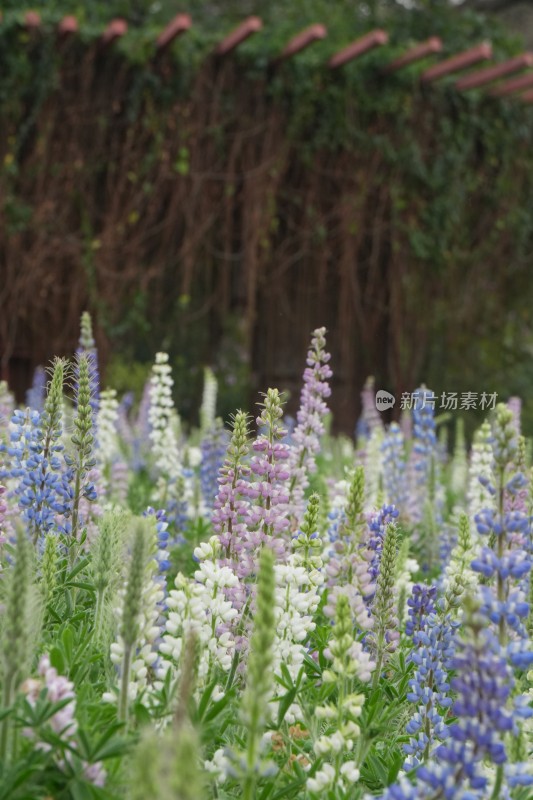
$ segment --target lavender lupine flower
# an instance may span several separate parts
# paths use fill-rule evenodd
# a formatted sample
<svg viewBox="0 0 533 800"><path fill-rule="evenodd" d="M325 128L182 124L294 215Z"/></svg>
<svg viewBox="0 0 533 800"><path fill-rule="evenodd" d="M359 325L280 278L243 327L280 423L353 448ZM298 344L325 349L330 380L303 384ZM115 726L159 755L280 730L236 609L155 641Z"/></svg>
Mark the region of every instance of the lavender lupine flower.
<svg viewBox="0 0 533 800"><path fill-rule="evenodd" d="M406 475L406 466L404 458L405 446L404 437L398 423L391 423L383 441L381 447L383 458L383 488L386 502L396 507L401 514L405 508L407 496Z"/></svg>
<svg viewBox="0 0 533 800"><path fill-rule="evenodd" d="M307 354L307 364L303 376L303 386L300 399L300 407L297 413L297 424L291 436L291 447L287 465L291 475L289 490L289 501L291 505L291 515L293 528L301 516L305 489L310 485L308 475L316 470L315 458L320 446L320 438L324 432L324 419L329 410L325 400L332 394L328 381L333 372L329 366L330 354L326 352L325 328L318 328L313 333L310 349Z"/></svg>
<svg viewBox="0 0 533 800"><path fill-rule="evenodd" d="M362 411L356 427L356 436L358 440L362 440L369 439L373 430L378 429L383 430L383 422L380 414L376 406L376 398L374 377L370 376L366 381L363 389L361 392L361 401Z"/></svg>
<svg viewBox="0 0 533 800"><path fill-rule="evenodd" d="M116 500L119 504L126 505L128 493L129 478L128 473L128 465L124 460L120 459L112 462L110 470L110 489L112 499Z"/></svg>
<svg viewBox="0 0 533 800"><path fill-rule="evenodd" d="M26 680L21 688L31 706L36 705L43 691L46 693L46 699L52 703L65 703L62 707L47 719L46 724L56 736L61 738L65 745L65 749L62 756L58 761L58 767L63 768L74 761L70 747L75 744L75 740L78 729L78 723L75 716L76 710L76 697L74 684L65 677L58 674L57 670L51 666L49 656L46 654L41 657L38 670L39 678ZM106 779L106 772L101 762L88 763L83 761L81 765L82 776L96 787L104 787ZM35 741L35 748L48 751L51 747L46 741ZM31 729L25 729L22 734L31 739L35 739L35 732Z"/></svg>
<svg viewBox="0 0 533 800"><path fill-rule="evenodd" d="M522 402L519 397L514 396L509 398L507 402L507 408L511 411L513 418L513 423L517 434L520 435L521 431L521 420Z"/></svg>
<svg viewBox="0 0 533 800"><path fill-rule="evenodd" d="M75 717L76 699L74 684L65 677L58 674L55 668L51 667L49 656L45 655L40 658L38 672L40 677L45 680L28 679L21 687L31 705L35 705L43 688L46 688L47 698L53 703L68 701L64 706L47 720L52 730L67 740L72 738L78 730L78 724ZM28 730L24 734L32 738L34 731ZM47 747L44 743L36 746Z"/></svg>
<svg viewBox="0 0 533 800"><path fill-rule="evenodd" d="M251 477L255 478L247 486L243 486L243 491L251 502L245 520L247 531L242 558L236 569L240 577L249 576L256 572L258 554L263 544L273 550L279 561L285 561L286 551L286 536L290 523L287 513L287 506L289 499L289 490L287 484L290 474L287 464L290 454L289 446L280 441L285 435L285 431L280 422L283 413L281 398L277 389L268 389L261 413L257 419L259 429L263 428L266 433L260 433L252 444L253 455L250 462Z"/></svg>
<svg viewBox="0 0 533 800"><path fill-rule="evenodd" d="M43 410L46 393L46 370L41 366L37 366L34 372L32 385L26 394L26 405L34 410L41 412Z"/></svg>
<svg viewBox="0 0 533 800"><path fill-rule="evenodd" d="M244 462L249 450L249 439L248 418L246 412L238 411L232 422L232 433L225 460L221 468L218 481L219 489L214 504L214 510L212 520L214 531L218 536L226 563L236 565L242 551L247 532L245 520L249 507L249 501L246 495L248 488L247 478L249 474L249 468Z"/></svg>
<svg viewBox="0 0 533 800"><path fill-rule="evenodd" d="M209 513L212 511L218 488L218 475L224 461L228 443L228 435L221 420L217 419L209 429L207 429L201 443L200 483L204 504Z"/></svg>

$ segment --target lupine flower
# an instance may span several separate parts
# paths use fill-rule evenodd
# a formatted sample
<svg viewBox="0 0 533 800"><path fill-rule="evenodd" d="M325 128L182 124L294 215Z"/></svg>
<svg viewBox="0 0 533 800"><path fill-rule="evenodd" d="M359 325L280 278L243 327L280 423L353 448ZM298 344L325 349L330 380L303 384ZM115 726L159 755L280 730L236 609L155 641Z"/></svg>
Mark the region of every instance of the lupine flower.
<svg viewBox="0 0 533 800"><path fill-rule="evenodd" d="M171 369L168 363L168 355L164 353L158 353L153 367L150 388L150 403L148 415L150 430L149 434L152 448L152 455L155 467L160 478L158 500L164 505L168 494L172 489L173 484L182 476L182 465L178 442L173 423L175 414L172 396L173 381L171 375Z"/></svg>
<svg viewBox="0 0 533 800"><path fill-rule="evenodd" d="M362 410L360 419L358 421L356 429L356 435L358 439L369 439L373 430L378 429L383 430L383 422L380 414L376 406L375 383L374 379L371 375L366 381L363 389L361 392L361 402Z"/></svg>
<svg viewBox="0 0 533 800"><path fill-rule="evenodd" d="M497 780L502 791L493 793L482 764L486 758L497 766L504 765L508 758L503 736L517 731L514 716L517 712L529 716L532 711L519 704L518 709L513 709L512 697L513 679L497 640L491 632L485 629L483 617L472 611L466 620L467 634L459 644L459 648L450 665L455 674L450 686L457 696L450 712L458 719L447 727L447 741L436 748L433 759L426 765L418 767L415 787L406 778L402 778L382 795L381 800L455 800L459 798L470 800L477 797L503 797L504 770L497 771ZM533 779L521 765L512 765L509 779L514 786L533 784Z"/></svg>
<svg viewBox="0 0 533 800"><path fill-rule="evenodd" d="M76 399L77 411L74 421L74 433L71 439L74 448L72 454L65 453L65 461L68 469L63 475L62 495L65 506L63 513L66 519L64 528L71 538L70 551L72 564L76 554L74 544L78 540L81 527L84 520L80 512L80 502L83 497L89 502L94 502L97 498L95 487L89 476L89 471L95 467L93 425L93 412L90 402L91 396L89 362L86 355L80 355L77 366L78 378Z"/></svg>
<svg viewBox="0 0 533 800"><path fill-rule="evenodd" d="M219 490L214 502L214 510L212 518L213 528L218 536L227 562L236 566L243 548L247 533L246 522L250 502L247 497L248 485L246 479L249 474L249 468L244 462L249 450L249 441L248 418L244 412L238 411L233 419L231 439L227 449L226 459L220 469L218 482Z"/></svg>
<svg viewBox="0 0 533 800"><path fill-rule="evenodd" d="M412 590L412 594L407 601L409 618L406 623L405 630L406 634L411 637L417 632L422 630L427 616L435 612L435 603L437 590L435 586L427 586L423 584L415 584Z"/></svg>
<svg viewBox="0 0 533 800"><path fill-rule="evenodd" d="M312 778L307 779L307 789L313 795L322 797L323 793L335 787L346 793L359 778L359 770L356 762L349 757L360 734L358 719L361 714L365 696L355 692L355 679L364 683L369 681L375 665L360 643L354 640L349 603L345 595L338 596L335 623L329 645L324 654L332 661L331 666L323 672L322 678L325 683L334 683L338 688L337 702L315 707L314 714L318 719L325 722L326 728L315 740L313 749L317 758L323 761Z"/></svg>
<svg viewBox="0 0 533 800"><path fill-rule="evenodd" d="M468 468L467 455L464 431L464 422L462 418L458 418L455 429L455 438L453 456L451 464L451 476L450 485L452 490L457 498L462 498L465 494L465 490L468 473Z"/></svg>
<svg viewBox="0 0 533 800"><path fill-rule="evenodd" d="M75 738L78 731L78 723L75 716L76 710L76 697L74 684L65 677L58 674L57 670L51 666L49 657L46 653L40 659L38 671L39 679L28 679L21 688L31 706L35 706L43 691L46 693L46 699L52 703L64 703L61 708L49 717L46 722L46 726L64 742L65 746L62 758L58 762L58 766L62 768L73 761L72 753L69 747L75 744ZM101 763L97 762L92 763L82 762L82 776L96 787L104 787L106 779L106 772ZM47 742L36 740L35 745L36 749L48 751L52 746ZM31 729L24 729L23 734L31 739L35 739L35 732Z"/></svg>
<svg viewBox="0 0 533 800"><path fill-rule="evenodd" d="M420 522L423 517L425 505L432 502L432 483L435 467L437 441L433 407L427 399L433 394L423 386L413 393L414 405L412 414L413 420L413 447L411 453L411 459L413 467L412 478L413 482L410 487L410 516L416 522Z"/></svg>
<svg viewBox="0 0 533 800"><path fill-rule="evenodd" d="M111 661L120 668L120 685L118 701L119 718L127 722L130 703L146 689L149 681L149 672L157 659L157 653L154 644L161 634L158 620L160 613L160 604L164 596L158 577L156 555L156 541L155 526L150 518L138 518L134 524L132 549L129 561L126 582L119 594L114 617L120 621L117 639L111 646ZM112 691L103 694L103 699L108 702L114 702L116 698Z"/></svg>
<svg viewBox="0 0 533 800"><path fill-rule="evenodd" d="M12 459L0 471L0 477L7 479L13 488L11 494L17 497L23 518L35 543L55 526L56 514L65 512L61 464L58 454L62 451L63 447L60 441L61 433L61 404L63 373L63 362L57 362L50 392L42 415L29 409L25 412L15 410L12 420L9 445L0 445L1 449Z"/></svg>
<svg viewBox="0 0 533 800"><path fill-rule="evenodd" d="M204 380L202 401L200 409L200 429L204 434L214 425L216 416L216 405L218 389L218 382L212 370L208 366L204 370Z"/></svg>
<svg viewBox="0 0 533 800"><path fill-rule="evenodd" d="M366 600L373 593L373 588L368 588L371 581L368 571L368 563L373 557L369 550L365 549L362 540L365 523L363 512L365 489L364 469L358 466L353 474L346 500L346 506L338 520L333 538L332 549L326 568L328 579L328 598L323 610L330 619L335 617L339 595L347 596L356 625L362 630L367 630L372 627L372 620Z"/></svg>
<svg viewBox="0 0 533 800"><path fill-rule="evenodd" d="M478 583L477 577L471 567L474 551L470 530L469 517L465 514L461 514L458 521L458 531L457 542L451 554L442 583L444 594L442 605L445 611L456 611L465 595L473 594Z"/></svg>
<svg viewBox="0 0 533 800"><path fill-rule="evenodd" d="M404 746L404 751L408 757L403 768L409 770L428 760L434 751L436 743L446 738L448 732L441 712L450 707L452 701L448 694L449 688L448 675L454 650L453 635L454 624L448 616L441 619L434 613L435 587L414 587L411 609L412 613L409 627L413 638L413 649L408 658L415 663L415 672L409 682L408 700L416 705L417 709L406 726L406 731L410 737L409 744Z"/></svg>
<svg viewBox="0 0 533 800"><path fill-rule="evenodd" d="M243 486L243 490L251 502L246 514L246 539L241 562L238 566L239 575L244 577L255 573L257 555L264 544L274 551L278 559L285 560L286 548L286 540L284 535L288 530L290 524L287 513L287 506L289 498L287 482L290 476L287 466L289 455L289 447L280 441L285 436L285 431L281 425L282 409L281 399L277 389L269 389L257 421L258 426L265 429L265 433L260 433L252 445L253 455L250 461L250 472L255 480L251 480L248 486Z"/></svg>
<svg viewBox="0 0 533 800"><path fill-rule="evenodd" d="M241 715L247 731L247 741L243 767L244 771L242 790L243 800L254 800L258 774L258 761L260 754L260 736L268 718L268 699L271 691L272 681L271 667L273 659L273 647L275 632L274 605L274 562L273 553L267 548L263 548L259 559L257 600L247 673L247 681L241 704ZM266 415L270 413L270 399L267 395ZM274 409L281 409L273 397ZM275 416L271 420L272 427L278 417Z"/></svg>
<svg viewBox="0 0 533 800"><path fill-rule="evenodd" d="M409 481L409 495L407 516L415 525L415 535L412 540L417 544L426 567L431 568L438 559L439 549L438 533L442 520L443 495L439 479L440 460L438 451L432 394L429 390L422 386L412 395L415 399L413 410L413 444L408 465Z"/></svg>
<svg viewBox="0 0 533 800"><path fill-rule="evenodd" d="M231 627L239 612L227 598L228 594L239 587L238 579L231 567L220 564L221 545L218 537L214 536L195 549L194 555L199 565L192 580L188 580L180 572L174 581L175 588L170 591L166 600L168 613L159 647L160 661L157 669L158 687L169 671L174 682L179 678L184 644L192 632L200 645L200 654L198 666L198 684L201 689L210 680L214 670L230 672L235 648L235 640Z"/></svg>
<svg viewBox="0 0 533 800"><path fill-rule="evenodd" d="M219 471L223 465L228 443L228 435L224 428L221 420L217 419L210 428L207 429L201 443L201 452L200 481L203 500L208 513L212 510L218 490L218 479Z"/></svg>
<svg viewBox="0 0 533 800"><path fill-rule="evenodd" d="M90 314L85 311L81 317L79 347L77 351L77 364L79 364L81 356L85 356L87 360L90 392L90 404L93 416L93 428L96 433L97 427L97 421L99 409L100 397L99 371L98 364L98 356L95 341L93 335L92 322Z"/></svg>
<svg viewBox="0 0 533 800"><path fill-rule="evenodd" d="M0 546L5 543L6 539L5 534L5 518L7 509L7 505L5 501L4 496L6 493L6 487L0 484Z"/></svg>
<svg viewBox="0 0 533 800"><path fill-rule="evenodd" d="M119 454L119 445L117 433L118 413L119 404L117 400L117 393L114 389L103 390L100 396L100 406L97 419L98 433L98 458L105 477L108 484L110 483L110 470L113 462ZM109 493L110 487L108 486L107 493Z"/></svg>
<svg viewBox="0 0 533 800"><path fill-rule="evenodd" d="M374 620L373 627L367 638L368 644L375 656L377 666L374 675L374 688L378 683L382 666L397 646L399 638L398 623L396 616L394 597L394 589L396 572L397 550L397 530L394 522L388 522L382 541L382 545L375 597L372 604L372 612Z"/></svg>
<svg viewBox="0 0 533 800"><path fill-rule="evenodd" d="M495 507L494 469L495 467L492 447L490 442L491 436L490 424L485 421L482 426L475 432L470 459L469 481L467 497L471 522L482 509Z"/></svg>
<svg viewBox="0 0 533 800"><path fill-rule="evenodd" d="M401 514L405 506L407 497L406 474L406 465L404 459L404 438L398 423L391 423L381 445L383 460L383 487L386 503L396 506Z"/></svg>
<svg viewBox="0 0 533 800"><path fill-rule="evenodd" d="M170 553L168 552L169 538L168 524L165 512L163 509L156 510L149 506L142 516L154 517L156 522L157 548L157 557L158 567L161 572L165 572L170 568L171 564L169 560Z"/></svg>
<svg viewBox="0 0 533 800"><path fill-rule="evenodd" d="M306 652L305 647L310 634L315 628L314 616L320 601L320 590L324 581L324 574L317 568L306 568L301 562L300 555L302 551L298 547L295 552L288 557L286 564L276 564L274 568L276 586L275 591L275 617L274 626L276 633L273 645L273 672L281 678L286 669L295 682L303 665ZM296 701L290 706L285 715L285 720L290 724L303 717L299 705Z"/></svg>
<svg viewBox="0 0 533 800"><path fill-rule="evenodd" d="M325 349L326 328L318 328L313 333L310 350L307 355L307 364L303 376L303 386L300 399L300 407L297 413L297 424L292 434L288 462L288 468L291 476L289 487L289 500L293 522L303 510L304 493L309 484L309 474L316 470L315 458L320 448L320 439L324 432L324 419L328 412L328 407L325 401L331 393L328 381L332 374L329 364L330 356Z"/></svg>
<svg viewBox="0 0 533 800"><path fill-rule="evenodd" d="M123 459L118 459L112 462L110 470L110 488L111 498L121 505L126 505L128 493L129 480L127 463Z"/></svg>
<svg viewBox="0 0 533 800"><path fill-rule="evenodd" d="M531 554L522 546L529 531L529 519L521 510L505 511L507 496L519 490L525 484L525 477L519 472L509 477L509 470L513 471L513 464L518 451L518 439L512 413L505 405L501 404L497 407L492 429L497 481L496 492L498 500L498 510L485 509L476 516L478 532L483 536L488 536L488 546L482 547L478 557L472 561L472 569L482 575L486 581L480 586L482 605L481 611L497 627L500 646L509 647L508 656L511 664L523 668L533 662L533 654L530 650L524 623L529 611L528 598L522 586L532 567Z"/></svg>
<svg viewBox="0 0 533 800"><path fill-rule="evenodd" d="M8 575L2 630L1 648L3 667L3 705L7 708L11 706L17 689L27 667L33 647L33 636L36 632L30 621L31 579L31 567L29 546L24 532L20 526L16 534L15 561ZM5 762L10 745L10 716L6 715L0 722L0 762Z"/></svg>
<svg viewBox="0 0 533 800"><path fill-rule="evenodd" d="M15 400L14 395L10 391L6 381L0 381L0 443L3 440L8 438L7 429L11 418L15 408Z"/></svg>
<svg viewBox="0 0 533 800"><path fill-rule="evenodd" d="M26 394L26 405L32 409L40 412L43 410L46 393L46 370L41 366L37 366L34 371L32 385Z"/></svg>
<svg viewBox="0 0 533 800"><path fill-rule="evenodd" d="M513 418L513 423L517 434L520 435L521 429L521 418L522 402L519 397L510 397L507 403L507 408L511 411Z"/></svg>

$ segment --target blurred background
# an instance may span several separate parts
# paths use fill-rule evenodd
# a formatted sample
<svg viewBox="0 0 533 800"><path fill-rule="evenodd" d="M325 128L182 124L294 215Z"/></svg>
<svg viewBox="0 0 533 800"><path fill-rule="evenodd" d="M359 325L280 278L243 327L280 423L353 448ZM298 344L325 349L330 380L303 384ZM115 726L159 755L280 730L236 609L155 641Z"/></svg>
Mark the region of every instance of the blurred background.
<svg viewBox="0 0 533 800"><path fill-rule="evenodd" d="M76 349L81 311L91 311L105 384L140 394L156 350L168 350L176 379L176 403L183 418L195 424L205 366L211 366L219 381L220 412L225 418L239 406L249 407L271 385L290 392L289 411L295 408L310 330L325 324L332 356L334 429L352 433L360 411L360 392L367 376L398 397L424 381L432 390L528 396L533 388L532 350L533 156L533 57L533 3L508 0L189 0L186 6L173 0L51 0L42 3L6 0L0 27L0 371L22 400L37 366ZM524 433L533 434L533 410L524 407ZM471 410L467 427L479 421Z"/></svg>

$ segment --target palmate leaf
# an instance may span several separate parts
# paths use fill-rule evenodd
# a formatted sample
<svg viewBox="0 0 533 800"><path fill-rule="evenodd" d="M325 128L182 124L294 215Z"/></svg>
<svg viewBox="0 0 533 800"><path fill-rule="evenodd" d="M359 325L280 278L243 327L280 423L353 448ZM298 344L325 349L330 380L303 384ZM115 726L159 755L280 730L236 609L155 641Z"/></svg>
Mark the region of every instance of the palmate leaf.
<svg viewBox="0 0 533 800"><path fill-rule="evenodd" d="M79 752L83 759L92 763L123 755L128 752L131 746L131 740L115 735L124 729L123 723L116 722L114 723L109 723L100 737L92 743L86 732L81 730L78 731L78 737L80 744Z"/></svg>
<svg viewBox="0 0 533 800"><path fill-rule="evenodd" d="M39 750L33 749L21 761L6 769L0 763L0 797L5 798L29 798L32 796L24 793L24 785L30 782L34 776L43 774L47 764L50 760L50 755ZM21 793L17 792L20 788ZM33 800L35 796L33 793Z"/></svg>

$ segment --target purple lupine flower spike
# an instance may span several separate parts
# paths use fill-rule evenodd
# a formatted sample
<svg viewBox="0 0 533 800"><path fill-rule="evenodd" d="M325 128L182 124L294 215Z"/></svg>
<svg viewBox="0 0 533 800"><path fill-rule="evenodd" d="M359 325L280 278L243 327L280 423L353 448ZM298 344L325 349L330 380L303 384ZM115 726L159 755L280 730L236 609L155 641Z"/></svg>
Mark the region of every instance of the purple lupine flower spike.
<svg viewBox="0 0 533 800"><path fill-rule="evenodd" d="M333 372L329 366L330 354L325 351L325 327L314 330L307 358L307 364L303 376L303 384L296 426L291 436L291 447L288 459L288 468L290 472L289 499L292 525L294 528L302 514L304 506L304 493L309 484L309 474L316 470L315 458L320 448L320 438L324 432L324 420L329 410L325 400L332 394L328 381Z"/></svg>

